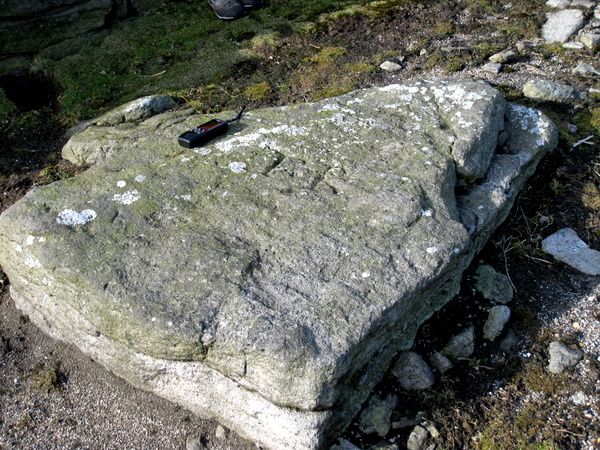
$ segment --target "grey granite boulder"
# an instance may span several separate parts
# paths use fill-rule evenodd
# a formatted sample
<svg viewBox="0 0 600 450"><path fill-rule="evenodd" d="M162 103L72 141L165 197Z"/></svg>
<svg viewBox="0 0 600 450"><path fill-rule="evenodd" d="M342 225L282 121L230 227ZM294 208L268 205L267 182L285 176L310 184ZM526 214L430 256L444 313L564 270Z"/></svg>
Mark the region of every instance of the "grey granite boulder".
<svg viewBox="0 0 600 450"><path fill-rule="evenodd" d="M418 327L457 293L463 272L508 212L517 194L543 154L556 145L556 129L539 111L507 104L499 92L485 84L467 81L431 80L359 91L316 103L252 111L230 126L229 133L198 149L178 147L177 136L208 119L188 111L165 112L139 121L92 126L72 137L64 155L76 162L96 162L91 168L71 179L36 188L0 216L0 263L11 281L11 293L18 307L48 334L71 343L131 383L169 399L198 414L214 417L234 430L272 449L314 449L327 445L350 422L399 351L411 348ZM461 179L461 194L454 192Z"/></svg>

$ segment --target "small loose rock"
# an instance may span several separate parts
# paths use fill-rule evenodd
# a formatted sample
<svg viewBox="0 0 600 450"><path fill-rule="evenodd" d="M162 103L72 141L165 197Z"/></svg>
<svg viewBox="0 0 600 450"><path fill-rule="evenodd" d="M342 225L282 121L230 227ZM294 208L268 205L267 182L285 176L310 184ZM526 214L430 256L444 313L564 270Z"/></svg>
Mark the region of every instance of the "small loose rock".
<svg viewBox="0 0 600 450"><path fill-rule="evenodd" d="M420 425L417 425L413 430L409 436L407 444L407 450L422 450L426 443L429 436L427 429Z"/></svg>
<svg viewBox="0 0 600 450"><path fill-rule="evenodd" d="M480 68L484 71L491 73L496 74L500 73L503 67L502 63L490 62L485 64Z"/></svg>
<svg viewBox="0 0 600 450"><path fill-rule="evenodd" d="M564 228L542 240L542 250L551 255L556 259L566 264L583 273L590 275L600 275L600 252L591 248L583 241L579 237L575 231L569 228Z"/></svg>
<svg viewBox="0 0 600 450"><path fill-rule="evenodd" d="M555 374L559 374L563 372L568 368L573 367L579 363L583 357L583 353L580 350L571 348L561 341L554 341L549 346L549 363L547 367L548 371Z"/></svg>
<svg viewBox="0 0 600 450"><path fill-rule="evenodd" d="M577 9L569 9L567 10L562 10L555 13L551 13L547 15L547 20L542 29L542 36L546 43L549 44L556 42L566 42L571 36L582 28L583 28L585 21L585 17L582 11Z"/></svg>
<svg viewBox="0 0 600 450"><path fill-rule="evenodd" d="M382 437L385 437L391 428L391 415L398 402L398 397L392 394L388 394L385 399L381 399L378 395L373 395L370 400L368 405L362 413L360 417L359 427L365 434L376 434Z"/></svg>
<svg viewBox="0 0 600 450"><path fill-rule="evenodd" d="M510 302L512 299L514 294L512 286L509 279L506 275L497 272L492 266L486 265L480 265L476 272L476 288L486 299L502 304Z"/></svg>
<svg viewBox="0 0 600 450"><path fill-rule="evenodd" d="M519 58L518 54L512 50L506 50L495 54L489 57L489 61L493 63L499 63L504 64L514 62Z"/></svg>
<svg viewBox="0 0 600 450"><path fill-rule="evenodd" d="M488 340L493 341L501 334L505 326L509 321L511 313L510 309L504 305L493 306L489 311L488 318L484 325L483 330L484 338Z"/></svg>
<svg viewBox="0 0 600 450"><path fill-rule="evenodd" d="M439 352L436 352L429 356L429 360L433 367L438 370L442 374L454 367L452 363L449 358L448 358L443 354Z"/></svg>
<svg viewBox="0 0 600 450"><path fill-rule="evenodd" d="M523 89L523 94L529 98L540 101L550 101L558 103L567 104L572 103L578 100L583 100L587 98L587 93L570 86L564 84L539 79L537 80L531 80L526 83Z"/></svg>
<svg viewBox="0 0 600 450"><path fill-rule="evenodd" d="M393 72L398 71L402 69L402 65L389 61L384 61L380 66L381 69L389 72Z"/></svg>
<svg viewBox="0 0 600 450"><path fill-rule="evenodd" d="M420 355L416 353L408 351L401 354L392 372L398 379L403 389L410 390L420 390L429 388L435 383L435 378L430 368Z"/></svg>
<svg viewBox="0 0 600 450"><path fill-rule="evenodd" d="M451 338L446 346L442 351L442 353L454 359L468 358L475 352L475 328L472 326L463 331L459 334Z"/></svg>

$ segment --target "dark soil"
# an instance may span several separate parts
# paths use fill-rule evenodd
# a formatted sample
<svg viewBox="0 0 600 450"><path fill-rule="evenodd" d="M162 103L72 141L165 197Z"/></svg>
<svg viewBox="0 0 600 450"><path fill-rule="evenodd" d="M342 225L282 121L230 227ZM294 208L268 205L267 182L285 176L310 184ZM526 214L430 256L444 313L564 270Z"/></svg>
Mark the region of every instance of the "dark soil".
<svg viewBox="0 0 600 450"><path fill-rule="evenodd" d="M574 106L538 105L562 128L559 147L545 159L515 203L512 213L491 239L464 278L460 295L423 326L414 349L425 356L443 347L449 338L473 323L480 330L489 306L474 290L473 272L481 261L508 275L515 288L510 325L519 338L519 345L511 351L502 350L497 344L485 344L479 335L476 355L439 378L433 389L417 393L402 392L390 376L375 390L383 396L393 391L401 400L392 417L393 427L384 442L404 448L412 427L401 427L402 419L413 419L421 412L442 434L431 440L441 448L582 448L584 442L600 445L597 415L574 409L566 398L578 389L591 394L595 386L583 386L590 380L575 372L551 380L544 371L546 344L558 334L569 343L577 345L578 335L547 327L553 311L568 310L580 298L593 292L598 281L553 261L539 250L541 239L564 227L571 227L593 248L600 249L600 210L585 187L600 184L598 144L571 147L572 143L599 131L590 125L592 113L599 105L595 99ZM546 78L564 81L572 78L565 60L552 60L552 51L541 47L511 67L511 71L494 76L477 71L489 55L523 39L534 39L543 18L540 3L519 1L507 8L499 2L474 2L468 9L463 2L442 2L408 2L376 18L348 16L318 26L316 32L299 35L282 29L283 43L276 49L264 47L264 58L242 63L220 84L226 95L216 96L205 110L235 109L243 99L249 109L307 101L329 94L333 86L365 87L436 75L484 78L503 91L512 102L531 103L519 93L524 81L543 72ZM0 271L0 406L0 444L0 448L184 448L187 437L196 437L208 448L252 449L254 445L219 429L214 422L200 420L164 401L131 388L73 349L44 336L15 309L8 291L9 281ZM58 100L60 87L43 80L3 79L0 83L20 107L20 114L0 124L0 213L34 187L76 174L84 168L74 167L59 157L68 124L62 122ZM401 72L338 70L353 64L374 65L373 55L386 55L405 66ZM273 87L287 85L262 98L239 98L240 86L263 79ZM343 437L364 449L384 439L362 433L355 422ZM45 86L36 99L19 97L19 82ZM343 47L345 52L329 62L315 59L321 49ZM523 402L535 392L545 400L529 413L530 403ZM570 135L563 130L567 122L576 122L580 131ZM577 79L579 88L597 84L598 79ZM589 360L591 374L598 373L597 362ZM504 30L514 23L521 24L512 31ZM93 398L111 392L108 399Z"/></svg>

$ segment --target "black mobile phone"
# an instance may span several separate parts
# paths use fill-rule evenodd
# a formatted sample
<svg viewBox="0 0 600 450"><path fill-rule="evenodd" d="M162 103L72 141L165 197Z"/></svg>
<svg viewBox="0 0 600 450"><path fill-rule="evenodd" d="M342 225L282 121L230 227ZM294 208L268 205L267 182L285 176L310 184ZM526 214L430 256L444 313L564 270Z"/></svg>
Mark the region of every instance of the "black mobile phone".
<svg viewBox="0 0 600 450"><path fill-rule="evenodd" d="M213 138L224 133L228 130L228 122L220 119L213 119L191 130L184 133L179 136L178 141L181 146L188 148L198 147L213 139Z"/></svg>

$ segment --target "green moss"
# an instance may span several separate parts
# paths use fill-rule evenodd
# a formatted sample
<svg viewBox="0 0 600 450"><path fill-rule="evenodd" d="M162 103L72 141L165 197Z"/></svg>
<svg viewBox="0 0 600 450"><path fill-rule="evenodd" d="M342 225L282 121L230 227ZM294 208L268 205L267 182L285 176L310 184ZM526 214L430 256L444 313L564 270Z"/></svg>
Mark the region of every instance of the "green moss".
<svg viewBox="0 0 600 450"><path fill-rule="evenodd" d="M6 120L8 115L13 112L16 111L16 107L14 103L7 99L5 95L4 90L0 88L0 121Z"/></svg>
<svg viewBox="0 0 600 450"><path fill-rule="evenodd" d="M37 362L31 370L31 380L33 381L35 388L47 392L55 392L60 390L60 385L63 375L60 371L58 363L48 363L45 359Z"/></svg>
<svg viewBox="0 0 600 450"><path fill-rule="evenodd" d="M325 47L320 49L318 53L308 58L307 57L307 61L318 64L326 64L335 62L336 58L345 54L347 50L342 47Z"/></svg>
<svg viewBox="0 0 600 450"><path fill-rule="evenodd" d="M244 94L248 97L254 100L260 100L264 99L273 95L273 91L271 87L268 82L264 81L264 82L257 83L250 86L245 89Z"/></svg>

